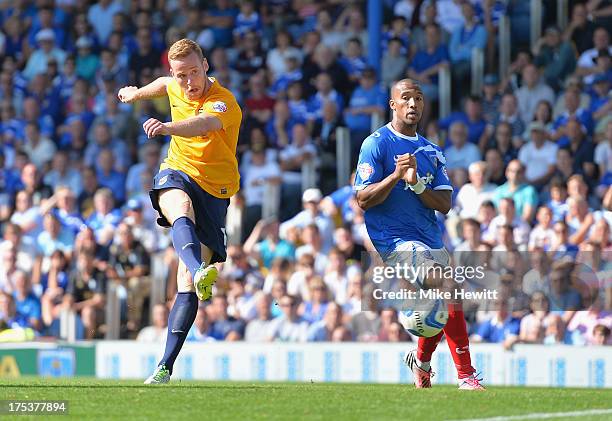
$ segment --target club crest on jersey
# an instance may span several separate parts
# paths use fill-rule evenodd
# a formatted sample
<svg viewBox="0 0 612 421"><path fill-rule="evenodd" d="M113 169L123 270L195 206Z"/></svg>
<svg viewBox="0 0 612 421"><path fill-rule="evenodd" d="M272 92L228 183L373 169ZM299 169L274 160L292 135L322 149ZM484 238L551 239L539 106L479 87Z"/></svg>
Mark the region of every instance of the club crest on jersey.
<svg viewBox="0 0 612 421"><path fill-rule="evenodd" d="M360 177L363 181L367 181L370 177L374 172L374 168L368 163L362 163L358 166L357 170Z"/></svg>
<svg viewBox="0 0 612 421"><path fill-rule="evenodd" d="M212 109L217 112L226 112L227 110L227 105L223 102L221 101L217 101L212 104Z"/></svg>

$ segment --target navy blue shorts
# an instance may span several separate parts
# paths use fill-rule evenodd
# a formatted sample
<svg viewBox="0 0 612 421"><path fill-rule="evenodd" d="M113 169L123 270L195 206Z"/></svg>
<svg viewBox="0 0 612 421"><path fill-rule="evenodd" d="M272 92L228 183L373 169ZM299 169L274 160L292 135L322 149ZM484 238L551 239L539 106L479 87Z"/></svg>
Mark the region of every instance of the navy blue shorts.
<svg viewBox="0 0 612 421"><path fill-rule="evenodd" d="M195 215L196 232L200 242L212 250L213 255L210 263L222 262L226 260L226 244L225 223L229 199L223 199L213 196L200 187L197 183L182 171L171 169L162 169L154 178L153 188L149 193L153 208L158 211L160 217L156 220L160 226L170 227L169 221L163 216L159 204L159 195L160 191L171 188L176 188L186 192L191 199Z"/></svg>

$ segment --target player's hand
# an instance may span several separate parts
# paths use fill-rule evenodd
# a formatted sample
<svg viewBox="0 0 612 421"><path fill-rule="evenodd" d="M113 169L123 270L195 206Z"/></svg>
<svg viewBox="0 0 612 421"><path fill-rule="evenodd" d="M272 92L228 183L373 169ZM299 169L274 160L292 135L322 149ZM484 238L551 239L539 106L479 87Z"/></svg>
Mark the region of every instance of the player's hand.
<svg viewBox="0 0 612 421"><path fill-rule="evenodd" d="M398 181L402 180L409 182L409 178L414 181L410 184L414 184L417 182L416 175L416 159L414 155L408 153L406 154L400 155L397 157L395 170L394 174Z"/></svg>
<svg viewBox="0 0 612 421"><path fill-rule="evenodd" d="M150 118L143 124L143 128L148 138L152 138L159 135L166 135L170 134L167 125L158 120L154 118Z"/></svg>
<svg viewBox="0 0 612 421"><path fill-rule="evenodd" d="M124 87L119 90L117 95L119 100L124 103L129 103L133 102L136 98L136 93L138 89L137 87L133 86L127 86L125 87Z"/></svg>
<svg viewBox="0 0 612 421"><path fill-rule="evenodd" d="M411 154L405 154L398 157L398 161L396 164L396 171L398 167L398 163L403 173L401 179L409 184L413 185L418 182L417 171L417 164L416 157Z"/></svg>

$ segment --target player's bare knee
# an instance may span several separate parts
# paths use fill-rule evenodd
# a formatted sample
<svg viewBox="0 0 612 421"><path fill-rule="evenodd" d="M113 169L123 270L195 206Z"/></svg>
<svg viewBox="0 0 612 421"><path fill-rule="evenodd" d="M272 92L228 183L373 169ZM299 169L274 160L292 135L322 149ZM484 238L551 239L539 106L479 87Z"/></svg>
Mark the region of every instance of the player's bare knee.
<svg viewBox="0 0 612 421"><path fill-rule="evenodd" d="M186 216L193 221L195 221L195 216L191 199L187 194L187 193L179 189L169 189L161 192L159 198L159 204L163 214L171 225L180 217Z"/></svg>

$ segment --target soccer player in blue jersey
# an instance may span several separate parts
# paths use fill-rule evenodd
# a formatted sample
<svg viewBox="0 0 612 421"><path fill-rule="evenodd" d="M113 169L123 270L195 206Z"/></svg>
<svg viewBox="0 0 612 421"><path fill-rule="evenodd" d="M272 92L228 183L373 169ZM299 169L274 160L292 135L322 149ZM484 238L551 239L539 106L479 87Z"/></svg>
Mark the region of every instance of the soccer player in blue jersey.
<svg viewBox="0 0 612 421"><path fill-rule="evenodd" d="M392 121L367 137L361 147L355 183L356 198L360 207L365 210L365 222L370 239L385 262L394 264L398 259L409 262L419 254L421 264L448 266L450 259L448 252L444 249L441 232L436 219L435 210L446 214L451 208L452 187L445 166L445 158L440 148L415 132L424 108L424 96L417 82L404 78L393 85L389 105L393 113ZM407 353L405 361L413 372L417 388L431 388L431 356L444 333L459 375L459 389L484 390L471 364L467 330L463 312L460 306L449 305L449 319L442 332L432 338L419 338L417 349ZM425 288L432 287L434 279L424 279L418 286Z"/></svg>

